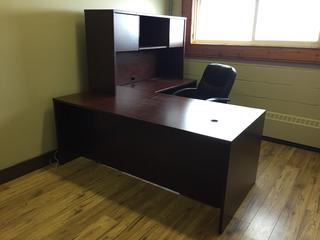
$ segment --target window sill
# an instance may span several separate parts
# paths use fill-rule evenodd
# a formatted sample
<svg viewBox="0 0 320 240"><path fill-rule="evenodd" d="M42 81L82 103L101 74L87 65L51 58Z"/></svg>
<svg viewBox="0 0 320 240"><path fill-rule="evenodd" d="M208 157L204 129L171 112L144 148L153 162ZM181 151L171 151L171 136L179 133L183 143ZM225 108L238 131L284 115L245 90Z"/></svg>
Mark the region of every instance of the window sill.
<svg viewBox="0 0 320 240"><path fill-rule="evenodd" d="M316 48L305 48L283 47L256 46L227 45L221 45L199 44L194 44L186 43L186 57L198 57L210 58L212 57L226 59L256 60L267 61L271 61L292 62L299 63L320 64L320 49Z"/></svg>

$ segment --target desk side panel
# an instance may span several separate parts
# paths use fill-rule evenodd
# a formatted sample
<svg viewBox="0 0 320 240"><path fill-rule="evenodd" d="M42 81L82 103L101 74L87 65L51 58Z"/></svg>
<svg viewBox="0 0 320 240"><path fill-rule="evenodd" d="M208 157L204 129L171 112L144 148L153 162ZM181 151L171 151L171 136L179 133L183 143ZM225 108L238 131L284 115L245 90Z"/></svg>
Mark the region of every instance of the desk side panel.
<svg viewBox="0 0 320 240"><path fill-rule="evenodd" d="M93 121L91 117L87 110L79 108L54 100L54 109L56 129L57 140L58 150L57 156L59 163L63 164L76 158L85 155L89 146L91 141L92 131L92 125L88 124Z"/></svg>
<svg viewBox="0 0 320 240"><path fill-rule="evenodd" d="M240 205L255 182L256 178L262 133L264 121L264 113L238 137L232 142L231 147L229 160L227 168L228 168L225 191L220 218L220 232L222 233Z"/></svg>
<svg viewBox="0 0 320 240"><path fill-rule="evenodd" d="M85 19L86 41L89 86L91 90L102 93L110 95L115 95L115 57L114 34L114 14L112 10L102 10L98 11L92 10L85 10Z"/></svg>

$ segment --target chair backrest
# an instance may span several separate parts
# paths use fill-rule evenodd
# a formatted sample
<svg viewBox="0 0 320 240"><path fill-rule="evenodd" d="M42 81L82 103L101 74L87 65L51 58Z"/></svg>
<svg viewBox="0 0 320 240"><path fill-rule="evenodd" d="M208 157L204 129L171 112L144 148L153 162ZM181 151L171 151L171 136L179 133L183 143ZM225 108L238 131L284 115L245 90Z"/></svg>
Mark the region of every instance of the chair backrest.
<svg viewBox="0 0 320 240"><path fill-rule="evenodd" d="M228 97L235 80L237 74L235 68L231 66L222 64L212 63L207 66L205 70L198 86L198 95L201 99L205 99L217 97L226 98Z"/></svg>

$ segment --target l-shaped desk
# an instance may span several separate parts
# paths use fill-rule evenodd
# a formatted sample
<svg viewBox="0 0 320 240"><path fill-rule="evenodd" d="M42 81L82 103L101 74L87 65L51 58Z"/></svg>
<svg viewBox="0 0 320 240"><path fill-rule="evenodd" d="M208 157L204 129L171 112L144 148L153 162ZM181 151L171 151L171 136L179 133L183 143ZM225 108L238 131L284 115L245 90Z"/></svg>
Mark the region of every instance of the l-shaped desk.
<svg viewBox="0 0 320 240"><path fill-rule="evenodd" d="M195 81L154 79L146 81L137 82L131 85L116 87L116 95L110 96L94 93L83 93L71 95L54 99L54 105L58 143L58 156L61 164L80 156L84 156L120 170L173 190L191 198L221 209L219 232L223 231L255 181L260 147L260 137L262 133L265 110L173 96L164 93L170 93L182 87L195 85Z"/></svg>

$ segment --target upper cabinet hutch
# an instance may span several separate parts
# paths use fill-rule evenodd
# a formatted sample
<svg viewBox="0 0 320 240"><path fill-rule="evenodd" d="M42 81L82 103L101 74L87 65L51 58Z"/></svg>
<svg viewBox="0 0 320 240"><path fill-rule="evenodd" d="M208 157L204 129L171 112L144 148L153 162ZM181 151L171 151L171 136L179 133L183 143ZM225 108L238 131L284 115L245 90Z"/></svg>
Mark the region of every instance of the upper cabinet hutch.
<svg viewBox="0 0 320 240"><path fill-rule="evenodd" d="M115 94L115 85L122 85L133 84L136 82L157 79L183 79L183 63L185 39L185 27L186 19L182 17L178 17L154 15L148 15L116 10L85 10L86 39L87 49L88 69L89 85L92 90L108 94Z"/></svg>

